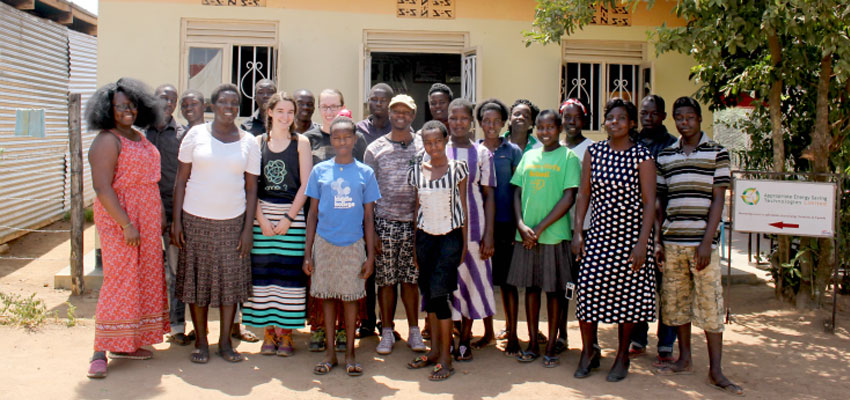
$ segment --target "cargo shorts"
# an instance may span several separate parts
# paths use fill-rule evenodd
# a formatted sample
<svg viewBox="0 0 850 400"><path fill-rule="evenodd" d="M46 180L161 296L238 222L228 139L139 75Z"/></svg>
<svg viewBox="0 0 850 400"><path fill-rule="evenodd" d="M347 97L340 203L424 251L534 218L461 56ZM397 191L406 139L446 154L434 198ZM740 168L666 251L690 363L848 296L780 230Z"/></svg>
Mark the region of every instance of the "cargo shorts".
<svg viewBox="0 0 850 400"><path fill-rule="evenodd" d="M709 264L701 272L696 269L695 255L697 247L672 244L665 244L665 262L663 266L663 272L661 292L662 313L661 314L663 323L670 326L677 326L691 323L707 332L718 333L724 331L723 316L723 291L721 279L722 275L717 251L713 250Z"/></svg>

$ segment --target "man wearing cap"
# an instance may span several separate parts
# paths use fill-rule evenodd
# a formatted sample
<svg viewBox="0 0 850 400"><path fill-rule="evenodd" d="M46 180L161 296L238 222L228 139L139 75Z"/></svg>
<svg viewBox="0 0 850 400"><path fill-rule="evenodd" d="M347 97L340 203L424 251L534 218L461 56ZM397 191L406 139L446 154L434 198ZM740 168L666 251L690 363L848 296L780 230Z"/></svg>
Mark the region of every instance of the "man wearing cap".
<svg viewBox="0 0 850 400"><path fill-rule="evenodd" d="M412 186L407 185L407 169L416 162L416 155L423 150L421 138L413 133L410 127L416 115L416 104L409 95L397 95L389 101L389 120L392 130L374 141L365 149L364 162L374 170L382 197L376 202L375 215L375 228L378 239L375 273L382 324L382 338L376 349L379 354L391 354L395 340L392 323L397 301L396 287L401 284L401 295L409 326L408 346L414 351L421 352L427 351L418 324L418 271L414 264L414 250L413 241L416 200L416 192Z"/></svg>

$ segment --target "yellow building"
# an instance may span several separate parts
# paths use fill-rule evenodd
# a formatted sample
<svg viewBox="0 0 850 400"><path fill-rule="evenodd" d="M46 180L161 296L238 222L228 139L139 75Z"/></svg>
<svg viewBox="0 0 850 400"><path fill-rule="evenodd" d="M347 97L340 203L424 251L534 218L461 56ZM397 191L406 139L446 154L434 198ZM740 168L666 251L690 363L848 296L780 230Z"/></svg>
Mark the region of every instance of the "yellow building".
<svg viewBox="0 0 850 400"><path fill-rule="evenodd" d="M265 76L275 80L281 90L338 88L345 96L347 106L357 118L368 112L364 100L371 84L387 80L397 91L410 93L422 107L417 122L423 121L427 89L434 82L447 82L457 94L476 101L495 96L509 105L517 98L528 98L543 108L556 108L566 93L590 103L594 121L590 136L596 139L604 136L599 130L602 105L612 94L638 100L650 91L667 99L668 109L676 97L694 94L696 86L687 79L693 62L689 57L670 53L657 57L652 44L647 41L647 31L663 23L681 25L671 12L674 2L658 1L652 10L599 10L597 23L564 40L561 45L525 45L521 32L531 28L536 2L532 0L158 0L147 1L100 0L98 84L104 84L123 76L137 77L152 86L173 82L179 89L198 88L205 92L222 82L234 82L249 96L254 82ZM243 116L252 113L250 98L243 103ZM706 112L704 129L710 132L711 116ZM667 119L668 128L675 133L671 118Z"/></svg>

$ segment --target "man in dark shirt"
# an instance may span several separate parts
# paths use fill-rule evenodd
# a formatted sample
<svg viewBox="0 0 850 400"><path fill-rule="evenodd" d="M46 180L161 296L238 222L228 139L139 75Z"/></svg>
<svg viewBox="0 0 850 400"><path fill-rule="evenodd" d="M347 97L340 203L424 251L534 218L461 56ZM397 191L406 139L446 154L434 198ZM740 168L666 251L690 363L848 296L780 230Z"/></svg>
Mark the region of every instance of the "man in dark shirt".
<svg viewBox="0 0 850 400"><path fill-rule="evenodd" d="M312 117L315 110L315 98L312 92L306 89L300 89L294 93L294 98L296 102L296 116L294 124L295 125L294 132L303 134L312 129L318 129L320 126L312 121Z"/></svg>
<svg viewBox="0 0 850 400"><path fill-rule="evenodd" d="M178 124L172 115L175 110L177 101L177 90L173 85L165 84L156 88L154 95L162 100L164 109L165 121L160 125L153 125L147 128L145 132L146 137L160 152L161 176L159 183L159 189L166 216L166 224L170 225L172 220L173 192L177 170L179 165L178 156L179 148L185 132L184 127ZM169 340L180 345L186 345L191 342L191 338L185 335L185 304L179 300L175 294L178 249L171 244L167 234L164 234L163 239L167 245L165 255L165 271L168 290L170 317L170 333ZM170 228L164 231L169 232Z"/></svg>
<svg viewBox="0 0 850 400"><path fill-rule="evenodd" d="M274 82L268 79L263 79L255 84L254 97L257 107L256 111L252 115L250 119L245 121L241 124L241 129L249 132L256 136L260 136L266 132L266 119L267 121L266 105L269 99L277 92L277 88Z"/></svg>
<svg viewBox="0 0 850 400"><path fill-rule="evenodd" d="M677 139L669 133L663 123L666 118L665 105L663 98L655 94L647 96L641 101L639 115L641 130L639 136L641 141L650 151L655 160L662 149L676 143ZM658 338L657 351L657 363L673 362L673 346L677 337L675 328L663 324L659 319L657 334ZM630 355L635 356L645 353L648 342L648 325L645 321L636 324L632 331ZM661 272L656 270L657 288L661 288ZM661 228L657 225L656 230Z"/></svg>
<svg viewBox="0 0 850 400"><path fill-rule="evenodd" d="M647 95L641 102L640 107L639 117L642 128L639 135L641 142L649 148L653 158L657 158L658 153L665 148L675 143L677 139L669 133L663 122L667 115L665 111L665 102L659 95Z"/></svg>
<svg viewBox="0 0 850 400"><path fill-rule="evenodd" d="M378 83L371 88L368 100L368 104L370 115L363 120L357 123L357 131L361 133L369 144L378 138L391 132L392 128L389 119L389 102L394 96L394 92L390 86L385 83Z"/></svg>

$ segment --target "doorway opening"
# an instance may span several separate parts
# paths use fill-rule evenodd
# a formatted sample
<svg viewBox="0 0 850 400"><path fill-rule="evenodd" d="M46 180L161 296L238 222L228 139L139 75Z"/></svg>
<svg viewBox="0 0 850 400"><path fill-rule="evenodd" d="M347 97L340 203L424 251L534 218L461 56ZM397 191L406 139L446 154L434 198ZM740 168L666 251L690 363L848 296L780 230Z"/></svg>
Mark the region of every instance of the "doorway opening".
<svg viewBox="0 0 850 400"><path fill-rule="evenodd" d="M391 86L396 94L406 94L412 97L417 105L416 117L412 125L416 129L420 128L425 122L431 119L430 110L428 106L428 91L433 84L439 82L444 83L449 86L456 98L461 96L463 56L460 54L417 53L383 52L371 52L371 75L369 88L375 84L383 82ZM369 113L367 108L363 113Z"/></svg>

